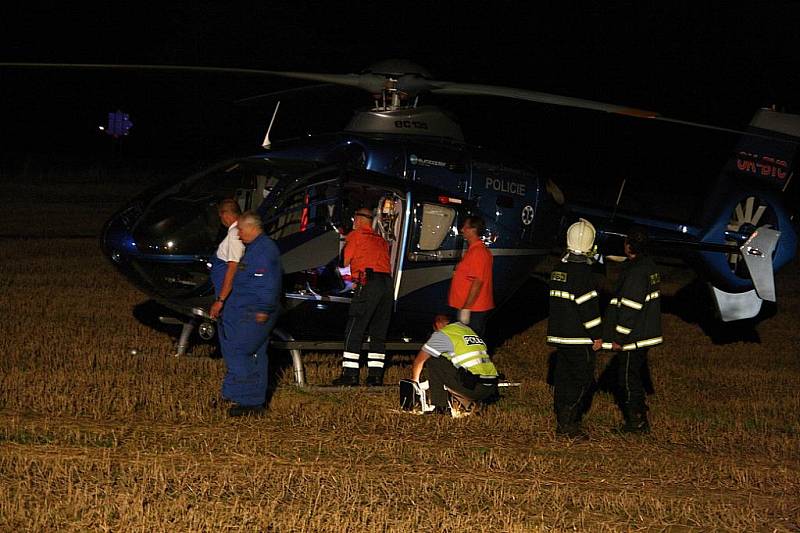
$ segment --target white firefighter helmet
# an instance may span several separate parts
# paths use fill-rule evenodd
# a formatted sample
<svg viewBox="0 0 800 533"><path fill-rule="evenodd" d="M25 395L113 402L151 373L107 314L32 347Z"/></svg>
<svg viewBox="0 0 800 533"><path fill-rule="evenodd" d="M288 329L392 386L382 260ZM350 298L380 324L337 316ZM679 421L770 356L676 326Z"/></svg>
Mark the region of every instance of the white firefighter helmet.
<svg viewBox="0 0 800 533"><path fill-rule="evenodd" d="M567 231L567 247L570 252L585 255L590 255L593 250L594 241L596 232L594 227L588 220L581 218L579 221L571 225Z"/></svg>

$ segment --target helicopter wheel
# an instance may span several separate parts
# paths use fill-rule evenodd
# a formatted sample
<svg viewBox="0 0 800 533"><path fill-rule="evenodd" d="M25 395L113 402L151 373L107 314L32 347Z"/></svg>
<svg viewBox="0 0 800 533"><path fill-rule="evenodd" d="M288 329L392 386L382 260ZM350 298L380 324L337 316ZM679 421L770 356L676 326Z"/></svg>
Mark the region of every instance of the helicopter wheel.
<svg viewBox="0 0 800 533"><path fill-rule="evenodd" d="M776 227L777 219L773 210L766 201L754 196L749 196L739 201L732 212L726 230L743 233L749 236L760 226L766 225ZM728 263L733 273L742 278L750 278L749 273L738 253L729 253L728 258ZM742 245L734 239L725 239L728 244Z"/></svg>

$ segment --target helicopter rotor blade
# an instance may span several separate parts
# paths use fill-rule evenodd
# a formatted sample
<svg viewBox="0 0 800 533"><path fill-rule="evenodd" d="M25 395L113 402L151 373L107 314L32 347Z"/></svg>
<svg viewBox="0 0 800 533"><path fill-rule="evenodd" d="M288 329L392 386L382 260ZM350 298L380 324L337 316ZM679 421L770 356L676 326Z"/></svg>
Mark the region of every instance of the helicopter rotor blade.
<svg viewBox="0 0 800 533"><path fill-rule="evenodd" d="M295 94L303 92L335 87L341 87L337 84L323 83L321 84L307 85L299 87L265 93L242 98L234 101L235 104L244 104L263 99Z"/></svg>
<svg viewBox="0 0 800 533"><path fill-rule="evenodd" d="M589 100L509 87L487 85L458 83L430 80L432 86L429 90L432 94L455 95L494 96L560 106L592 110L643 119L648 119L740 135L757 136L771 139L772 137L751 132L668 117L662 115L658 112Z"/></svg>
<svg viewBox="0 0 800 533"><path fill-rule="evenodd" d="M378 74L367 73L363 74L331 74L265 70L244 68L173 65L125 64L62 63L0 62L0 67L21 68L46 68L69 69L108 70L127 70L173 72L217 73L264 76L265 75L348 86L362 89L374 93L380 93L385 85L385 78Z"/></svg>
<svg viewBox="0 0 800 533"><path fill-rule="evenodd" d="M219 73L264 76L273 76L347 86L362 89L374 94L380 94L387 86L388 76L396 76L396 89L411 95L427 92L444 95L493 96L554 105L598 111L643 119L647 119L705 129L774 140L772 136L729 128L667 117L657 112L578 98L508 87L433 80L418 74L392 75L369 72L358 74L333 74L266 70L242 68L175 65L105 64L67 63L24 63L0 62L0 67L23 68L104 69L176 72Z"/></svg>
<svg viewBox="0 0 800 533"><path fill-rule="evenodd" d="M568 107L580 108L641 118L653 118L661 115L657 112L578 98L557 95L541 92L515 88L498 86L460 83L431 80L430 92L435 94L454 95L494 96Z"/></svg>

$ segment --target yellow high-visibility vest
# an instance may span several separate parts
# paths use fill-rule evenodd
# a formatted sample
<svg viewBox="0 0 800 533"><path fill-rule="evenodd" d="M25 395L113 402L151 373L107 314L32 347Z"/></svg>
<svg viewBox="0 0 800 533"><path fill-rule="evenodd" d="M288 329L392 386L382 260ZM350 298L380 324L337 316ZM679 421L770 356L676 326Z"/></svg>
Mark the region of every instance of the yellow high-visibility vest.
<svg viewBox="0 0 800 533"><path fill-rule="evenodd" d="M453 353L443 352L442 356L449 360L457 368L464 368L471 373L482 378L496 378L498 373L496 368L488 356L486 344L472 329L457 321L444 327L439 331L445 334L452 342L454 349Z"/></svg>

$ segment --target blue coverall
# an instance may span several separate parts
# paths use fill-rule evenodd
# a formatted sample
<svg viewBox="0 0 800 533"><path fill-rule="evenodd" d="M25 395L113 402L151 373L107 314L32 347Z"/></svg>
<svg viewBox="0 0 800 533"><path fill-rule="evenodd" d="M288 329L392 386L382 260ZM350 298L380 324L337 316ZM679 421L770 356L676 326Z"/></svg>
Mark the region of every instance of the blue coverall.
<svg viewBox="0 0 800 533"><path fill-rule="evenodd" d="M227 370L222 387L222 396L243 406L259 406L265 403L268 381L267 375L268 371L267 347L269 335L278 318L282 275L279 251L274 242L262 233L247 246L233 281L232 291L226 301L222 316L222 327L220 331L220 342ZM260 323L256 321L256 313L268 313L268 321Z"/></svg>

